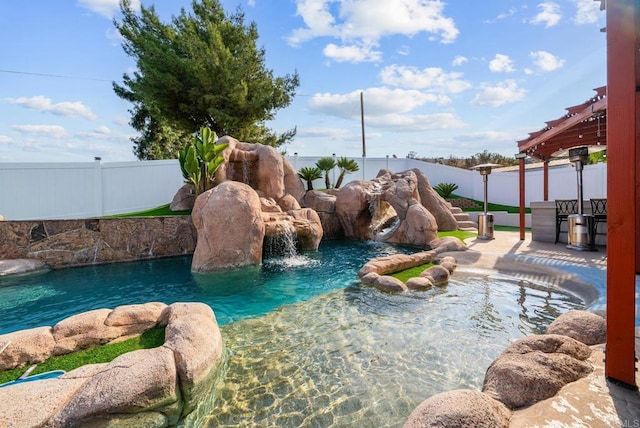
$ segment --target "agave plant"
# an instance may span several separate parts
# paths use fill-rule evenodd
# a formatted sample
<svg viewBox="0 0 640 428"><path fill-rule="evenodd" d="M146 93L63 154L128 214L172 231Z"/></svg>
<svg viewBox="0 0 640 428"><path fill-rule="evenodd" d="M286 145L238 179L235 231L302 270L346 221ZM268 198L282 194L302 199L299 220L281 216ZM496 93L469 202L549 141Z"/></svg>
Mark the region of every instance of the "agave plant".
<svg viewBox="0 0 640 428"><path fill-rule="evenodd" d="M214 176L216 171L224 161L224 157L220 154L229 144L216 144L217 136L211 129L205 127L200 130L199 134L195 135L192 144L179 151L179 161L182 173L186 181L194 185L196 198L202 190L202 192L208 190L213 186Z"/></svg>
<svg viewBox="0 0 640 428"><path fill-rule="evenodd" d="M352 159L349 159L345 157L341 157L337 162L337 165L340 169L340 174L335 185L336 188L340 188L341 185L346 174L358 171L359 167L356 161Z"/></svg>
<svg viewBox="0 0 640 428"><path fill-rule="evenodd" d="M329 172L337 165L334 159L330 157L321 157L316 163L316 167L324 173L325 181L325 188L327 189L331 188L331 185L329 177Z"/></svg>
<svg viewBox="0 0 640 428"><path fill-rule="evenodd" d="M302 167L298 174L299 177L306 181L307 185L307 191L313 190L313 181L317 179L322 178L322 172L319 168L315 167Z"/></svg>
<svg viewBox="0 0 640 428"><path fill-rule="evenodd" d="M446 198L450 197L453 192L457 189L458 189L458 185L453 183L439 183L439 184L434 187L434 188L438 193L438 194L444 198Z"/></svg>

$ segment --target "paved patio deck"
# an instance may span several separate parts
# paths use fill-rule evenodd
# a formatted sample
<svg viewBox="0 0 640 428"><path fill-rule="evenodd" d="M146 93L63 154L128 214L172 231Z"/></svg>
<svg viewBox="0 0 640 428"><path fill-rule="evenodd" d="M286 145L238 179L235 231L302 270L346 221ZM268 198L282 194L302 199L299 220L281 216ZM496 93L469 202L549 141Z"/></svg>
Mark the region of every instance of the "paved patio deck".
<svg viewBox="0 0 640 428"><path fill-rule="evenodd" d="M525 279L546 281L568 289L581 296L587 303L587 309L597 312L605 311L606 293L606 248L600 246L597 251L580 251L569 249L565 245L531 241L531 234L527 233L523 242L519 238L519 232L495 231L493 240L483 240L472 238L465 241L470 250L463 253L452 253L457 259L459 270L486 269L519 277ZM640 427L640 392L626 388L606 379L604 375L604 345L593 346L593 353L589 360L595 367L594 372L585 378L565 386L556 396L514 413L510 423L512 427ZM636 355L640 356L640 313L640 276L636 276ZM636 374L636 383L640 386L640 374Z"/></svg>

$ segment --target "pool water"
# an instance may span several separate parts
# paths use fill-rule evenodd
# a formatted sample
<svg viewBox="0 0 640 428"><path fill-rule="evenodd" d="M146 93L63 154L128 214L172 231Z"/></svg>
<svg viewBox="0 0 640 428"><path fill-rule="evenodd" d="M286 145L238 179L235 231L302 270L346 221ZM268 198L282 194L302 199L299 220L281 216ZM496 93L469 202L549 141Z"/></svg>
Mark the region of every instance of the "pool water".
<svg viewBox="0 0 640 428"><path fill-rule="evenodd" d="M227 354L224 373L206 401L182 423L189 427L299 427L401 427L415 406L436 393L461 388L481 388L485 372L490 363L513 339L544 331L551 321L566 310L583 308L581 299L554 287L493 274L455 272L447 286L392 295L361 284L356 275L360 267L372 257L415 250L378 243L326 242L315 252L292 258L268 260L263 267L216 275L193 275L189 272L190 257L76 269L0 281L0 333L54 323L70 315L91 309L151 301L204 301L212 306L220 323Z"/></svg>
<svg viewBox="0 0 640 428"><path fill-rule="evenodd" d="M321 244L319 251L289 257L268 259L260 268L244 268L217 274L198 275L190 272L191 256L129 263L121 263L52 271L42 274L0 278L0 334L23 329L53 325L64 318L87 310L158 301L168 304L180 301L201 301L213 307L219 326L244 318L262 315L285 305L303 301L335 289L343 289L357 281L356 272L371 258L390 254L416 252L415 248L372 242L327 241Z"/></svg>

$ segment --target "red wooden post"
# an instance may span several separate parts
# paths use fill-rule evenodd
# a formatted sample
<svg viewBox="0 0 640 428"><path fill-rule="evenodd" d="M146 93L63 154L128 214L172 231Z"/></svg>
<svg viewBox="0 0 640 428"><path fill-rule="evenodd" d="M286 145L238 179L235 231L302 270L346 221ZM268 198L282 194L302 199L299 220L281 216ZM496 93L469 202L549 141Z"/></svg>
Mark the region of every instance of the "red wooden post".
<svg viewBox="0 0 640 428"><path fill-rule="evenodd" d="M549 197L548 195L549 191L549 179L548 181L549 173L549 160L545 160L543 163L543 199L544 201L548 201Z"/></svg>
<svg viewBox="0 0 640 428"><path fill-rule="evenodd" d="M525 240L525 158L520 156L519 161L519 208L520 240Z"/></svg>
<svg viewBox="0 0 640 428"><path fill-rule="evenodd" d="M607 335L605 373L607 377L635 387L635 275L638 245L638 241L633 238L638 236L637 227L638 202L636 172L638 168L637 127L637 100L636 89L638 73L636 69L636 42L638 38L640 20L638 3L634 0L609 0L606 7L607 25L607 130L608 134L607 173L608 216L607 257Z"/></svg>

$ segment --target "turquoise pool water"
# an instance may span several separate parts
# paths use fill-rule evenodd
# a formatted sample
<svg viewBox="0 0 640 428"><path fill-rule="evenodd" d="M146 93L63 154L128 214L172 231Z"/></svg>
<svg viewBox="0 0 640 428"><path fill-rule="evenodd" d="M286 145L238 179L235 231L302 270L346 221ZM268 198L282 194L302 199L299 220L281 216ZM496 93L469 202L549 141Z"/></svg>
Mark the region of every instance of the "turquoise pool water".
<svg viewBox="0 0 640 428"><path fill-rule="evenodd" d="M261 268L246 268L221 274L192 275L190 271L191 256L130 263L113 264L52 271L44 274L0 278L0 334L33 327L52 325L69 316L92 309L111 308L121 305L158 301L170 304L179 301L200 301L209 304L214 310L219 324L223 325L244 318L265 314L283 305L304 301L322 293L347 287L357 281L356 274L362 265L371 258L400 252L413 253L416 249L379 243L328 241L322 243L320 250L293 257L268 259Z"/></svg>
<svg viewBox="0 0 640 428"><path fill-rule="evenodd" d="M425 399L437 393L458 388L481 388L486 368L513 339L540 332L561 313L584 306L579 298L551 286L492 274L455 272L447 286L392 295L362 285L355 276L362 265L372 257L415 250L378 243L324 242L319 251L292 258L270 259L259 269L246 269L221 275L195 276L189 272L190 257L66 270L39 275L0 280L0 332L53 324L66 316L92 309L152 301L203 301L212 306L220 323L227 355L224 373L206 401L182 423L187 427L401 427L413 409Z"/></svg>

